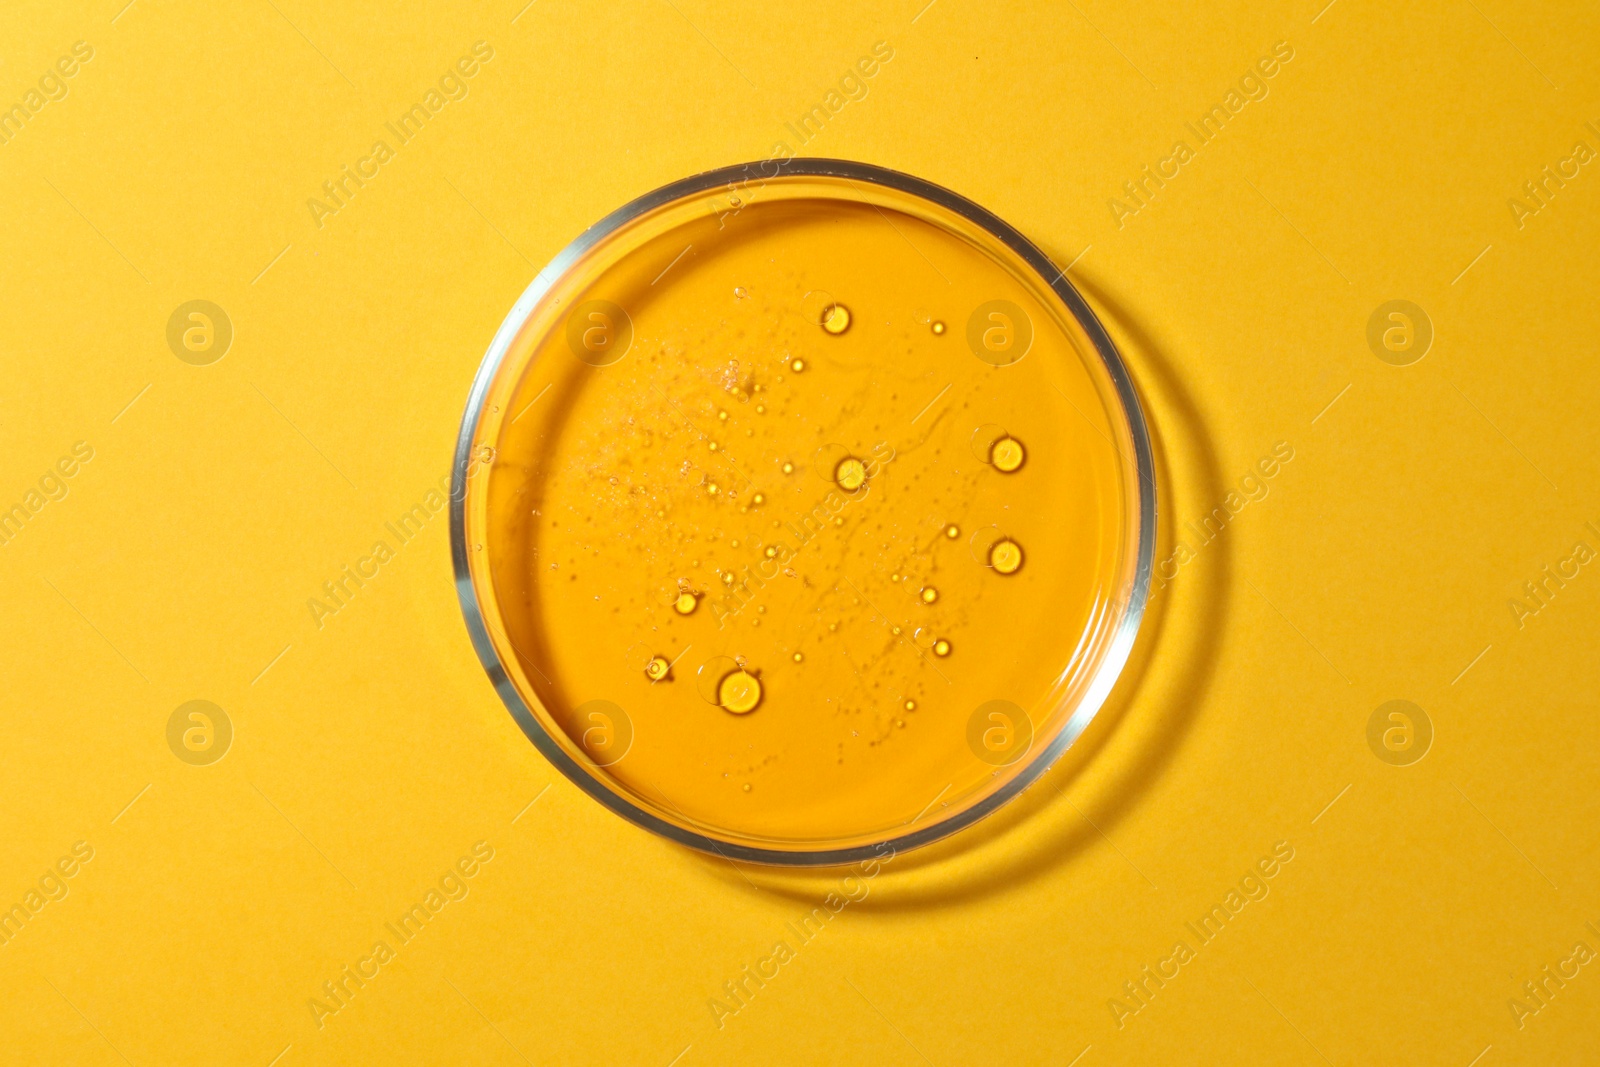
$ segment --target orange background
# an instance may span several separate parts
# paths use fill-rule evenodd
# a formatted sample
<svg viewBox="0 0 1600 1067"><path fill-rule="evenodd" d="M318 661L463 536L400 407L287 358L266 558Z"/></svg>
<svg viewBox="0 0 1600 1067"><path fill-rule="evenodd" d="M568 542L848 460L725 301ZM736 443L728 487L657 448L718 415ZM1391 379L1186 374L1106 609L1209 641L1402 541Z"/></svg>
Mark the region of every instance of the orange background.
<svg viewBox="0 0 1600 1067"><path fill-rule="evenodd" d="M0 18L0 106L25 108L0 145L0 288L7 296L0 503L29 513L0 549L6 727L0 758L0 906L40 904L0 949L0 1019L15 1062L296 1064L392 1062L799 1063L1551 1063L1591 1059L1600 980L1573 945L1600 947L1593 702L1600 582L1585 562L1534 605L1525 586L1600 543L1595 284L1600 178L1573 145L1600 151L1600 11L1578 4L1333 2L1137 7L1082 0L1048 11L1021 4L478 3L374 9L286 0L215 4L14 4ZM1295 456L1160 592L1128 681L1074 753L1021 800L973 832L863 876L739 869L651 837L609 814L558 777L518 732L471 654L452 586L441 514L319 629L305 604L445 476L467 386L495 328L538 267L596 218L666 180L771 153L778 143L899 168L972 196L1056 255L1122 344L1159 440L1164 556L1281 441ZM336 214L306 207L481 40L494 52ZM322 1026L308 1004L431 890L455 895ZM1368 318L1393 298L1421 306L1435 334L1421 361L1395 367L1368 348ZM168 317L195 298L221 306L235 335L223 359L196 367L168 348ZM1368 718L1394 698L1420 706L1435 736L1421 761L1393 767L1368 748ZM194 767L168 747L168 718L195 698L223 708L234 734L221 761ZM788 132L878 40L895 54L803 147ZM1186 932L1281 843L1294 853L1208 944ZM1183 939L1193 956L1131 1016L1107 1006ZM1133 213L1109 204L1182 140L1193 155ZM779 974L720 1019L709 1003L785 941ZM1236 88L1238 112L1203 146L1187 129ZM1252 101L1240 81L1280 41L1293 50ZM790 927L833 892L848 901L807 941ZM1577 973L1536 1003L1523 989L1547 965ZM46 75L81 40L94 51L67 79Z"/></svg>

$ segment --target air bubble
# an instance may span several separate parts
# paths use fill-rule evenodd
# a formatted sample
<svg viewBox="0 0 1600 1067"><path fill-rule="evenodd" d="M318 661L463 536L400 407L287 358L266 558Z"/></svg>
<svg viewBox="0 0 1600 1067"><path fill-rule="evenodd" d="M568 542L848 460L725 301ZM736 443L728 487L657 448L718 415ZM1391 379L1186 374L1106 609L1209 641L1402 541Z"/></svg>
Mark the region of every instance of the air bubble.
<svg viewBox="0 0 1600 1067"><path fill-rule="evenodd" d="M824 330L828 333L834 335L842 334L849 328L851 321L851 315L847 307L842 304L836 303L824 309L821 323Z"/></svg>
<svg viewBox="0 0 1600 1067"><path fill-rule="evenodd" d="M990 447L988 460L995 468L1004 473L1012 473L1019 469L1024 463L1026 456L1022 443L1014 437L1004 436L995 441Z"/></svg>
<svg viewBox="0 0 1600 1067"><path fill-rule="evenodd" d="M762 697L762 689L759 679L753 674L741 668L724 675L718 684L718 703L726 710L735 714L748 714L758 706Z"/></svg>
<svg viewBox="0 0 1600 1067"><path fill-rule="evenodd" d="M804 360L800 359L794 359L790 365L792 371L796 373L800 373L804 371L806 366Z"/></svg>
<svg viewBox="0 0 1600 1067"><path fill-rule="evenodd" d="M865 464L861 459L851 456L847 456L835 466L835 481L846 491L853 492L861 488L867 480L867 473Z"/></svg>
<svg viewBox="0 0 1600 1067"><path fill-rule="evenodd" d="M945 530L945 535L950 539L957 539L960 535L960 530L958 526L954 524L949 524Z"/></svg>
<svg viewBox="0 0 1600 1067"><path fill-rule="evenodd" d="M989 552L989 565L997 572L1003 575L1013 575L1023 564L1023 553L1019 544L1012 539L1002 539L992 545Z"/></svg>
<svg viewBox="0 0 1600 1067"><path fill-rule="evenodd" d="M936 588L931 586L927 586L922 589L920 593L920 598L924 604L933 604L938 598L938 592Z"/></svg>
<svg viewBox="0 0 1600 1067"><path fill-rule="evenodd" d="M931 330L935 335L941 335L945 333L946 327L942 321L936 321L932 323Z"/></svg>
<svg viewBox="0 0 1600 1067"><path fill-rule="evenodd" d="M942 657L948 656L952 650L950 642L945 639L940 639L934 642L933 649L935 655Z"/></svg>
<svg viewBox="0 0 1600 1067"><path fill-rule="evenodd" d="M698 603L698 597L693 593L685 591L678 595L674 603L675 610L681 615L690 615L696 610Z"/></svg>
<svg viewBox="0 0 1600 1067"><path fill-rule="evenodd" d="M667 678L670 670L671 663L663 656L654 656L646 665L644 673L651 682L657 682Z"/></svg>
<svg viewBox="0 0 1600 1067"><path fill-rule="evenodd" d="M917 706L914 700L909 699L904 702L904 709L908 712L915 711Z"/></svg>

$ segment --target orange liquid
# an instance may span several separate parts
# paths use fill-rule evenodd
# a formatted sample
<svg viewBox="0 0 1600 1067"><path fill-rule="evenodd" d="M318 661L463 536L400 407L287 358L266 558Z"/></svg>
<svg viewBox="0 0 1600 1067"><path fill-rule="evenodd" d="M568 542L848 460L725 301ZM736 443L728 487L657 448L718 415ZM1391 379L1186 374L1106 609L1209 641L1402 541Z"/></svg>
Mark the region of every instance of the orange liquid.
<svg viewBox="0 0 1600 1067"><path fill-rule="evenodd" d="M526 341L533 359L502 417L484 521L500 619L530 703L601 764L608 731L574 710L595 698L614 702L632 725L626 756L595 773L661 817L733 841L806 847L862 842L902 833L982 797L1015 769L978 758L971 743L974 709L1000 698L1026 711L1038 746L1071 711L1065 696L1091 669L1117 582L1128 566L1127 476L1116 420L1077 325L993 250L913 214L842 200L758 198L731 217L698 216L645 241L562 299L564 308L600 297L625 309L633 327L628 352L606 367L578 360L562 327ZM975 308L997 299L1021 308L1033 335L1024 358L1007 366L976 356L967 327ZM739 714L720 704L719 681L740 668L760 687L755 709ZM834 334L820 324L834 303L848 310L849 326ZM675 603L686 591L697 599L688 615Z"/></svg>

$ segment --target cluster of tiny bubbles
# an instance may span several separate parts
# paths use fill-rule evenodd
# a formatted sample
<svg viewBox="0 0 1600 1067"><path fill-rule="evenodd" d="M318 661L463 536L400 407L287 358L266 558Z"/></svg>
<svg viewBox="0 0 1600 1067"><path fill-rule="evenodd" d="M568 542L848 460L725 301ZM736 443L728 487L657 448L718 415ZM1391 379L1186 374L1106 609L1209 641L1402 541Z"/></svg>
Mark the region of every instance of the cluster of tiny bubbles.
<svg viewBox="0 0 1600 1067"><path fill-rule="evenodd" d="M840 335L849 328L851 321L851 314L845 304L835 303L824 309L822 316L821 325L826 332L832 335Z"/></svg>
<svg viewBox="0 0 1600 1067"><path fill-rule="evenodd" d="M671 664L665 657L657 655L651 658L645 668L644 672L648 680L653 683L668 679Z"/></svg>

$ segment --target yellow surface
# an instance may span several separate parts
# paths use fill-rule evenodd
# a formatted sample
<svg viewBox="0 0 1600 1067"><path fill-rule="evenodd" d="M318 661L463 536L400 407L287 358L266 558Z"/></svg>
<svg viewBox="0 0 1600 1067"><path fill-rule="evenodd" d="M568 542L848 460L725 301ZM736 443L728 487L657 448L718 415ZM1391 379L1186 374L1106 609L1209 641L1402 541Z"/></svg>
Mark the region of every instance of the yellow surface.
<svg viewBox="0 0 1600 1067"><path fill-rule="evenodd" d="M772 5L509 3L364 8L283 0L226 4L9 4L0 21L0 104L40 105L0 145L0 289L6 297L0 504L36 508L2 547L5 705L0 897L37 910L0 948L2 1058L16 1063L924 1063L1575 1063L1593 1060L1600 992L1594 765L1600 475L1595 424L1600 9L1572 2L1117 5ZM771 154L776 145L900 167L969 195L1025 231L1070 269L1126 352L1159 438L1165 584L1126 685L1071 757L1019 802L964 838L855 873L783 874L699 857L623 823L559 778L513 726L471 653L449 578L445 517L433 510L469 380L495 328L538 266L586 226L632 196L698 169ZM1368 318L1395 299L1426 310L1432 347L1405 367L1420 324L1379 319L1401 351L1373 354ZM225 309L232 347L205 366L206 323L168 318L193 299ZM1432 750L1406 767L1374 755L1426 733L1405 706L1368 720L1392 699L1423 709ZM843 77L880 40L894 51L871 78ZM308 1007L336 979L357 992L335 1013ZM405 144L387 131L416 103L431 117ZM357 192L336 210L306 206L336 179ZM308 608L336 580L353 592L336 612ZM1229 918L1209 943L1190 932L1216 904ZM1188 129L1216 105L1226 124L1205 143ZM807 145L788 129L816 107L826 120ZM419 507L424 518L403 542L384 525Z"/></svg>

